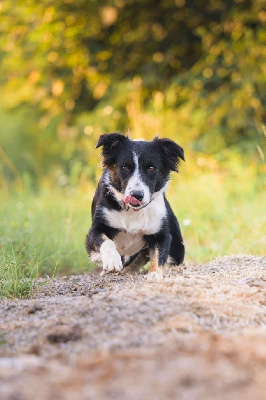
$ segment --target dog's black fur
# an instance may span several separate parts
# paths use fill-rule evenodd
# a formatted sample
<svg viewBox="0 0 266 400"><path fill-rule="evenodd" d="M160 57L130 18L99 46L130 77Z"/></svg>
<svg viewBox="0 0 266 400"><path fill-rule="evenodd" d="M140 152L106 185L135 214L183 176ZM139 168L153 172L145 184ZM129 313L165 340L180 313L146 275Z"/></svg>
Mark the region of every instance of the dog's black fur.
<svg viewBox="0 0 266 400"><path fill-rule="evenodd" d="M155 138L151 142L143 141L133 141L119 133L101 135L96 146L102 148L104 170L96 191L92 204L92 226L87 236L86 247L89 254L99 261L106 256L104 268L108 271L121 270L121 266L116 265L119 261L119 256L116 252L121 247L121 263L123 267L129 265L140 253L148 250L151 258L157 258L156 265L163 266L166 262L169 255L171 263L178 265L183 262L185 250L178 222L166 198L164 193L171 171L178 171L178 166L180 159L184 160L184 153L182 148L170 139L163 139ZM134 253L134 246L126 252L132 241L136 243L136 253ZM138 218L140 222L139 231L137 226L133 226ZM120 245L120 238L124 240L125 246ZM107 240L109 245L102 246ZM138 204L133 203L137 198ZM115 242L116 248L111 242Z"/></svg>

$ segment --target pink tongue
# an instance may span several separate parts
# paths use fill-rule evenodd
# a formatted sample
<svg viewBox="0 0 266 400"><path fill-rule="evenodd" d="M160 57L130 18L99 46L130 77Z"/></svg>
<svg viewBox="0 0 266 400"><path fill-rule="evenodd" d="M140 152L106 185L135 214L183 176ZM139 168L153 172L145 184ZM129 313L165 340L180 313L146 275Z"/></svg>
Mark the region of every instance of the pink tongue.
<svg viewBox="0 0 266 400"><path fill-rule="evenodd" d="M130 203L132 205L141 205L141 202L139 200L132 196L127 196L125 200L126 205L127 204Z"/></svg>

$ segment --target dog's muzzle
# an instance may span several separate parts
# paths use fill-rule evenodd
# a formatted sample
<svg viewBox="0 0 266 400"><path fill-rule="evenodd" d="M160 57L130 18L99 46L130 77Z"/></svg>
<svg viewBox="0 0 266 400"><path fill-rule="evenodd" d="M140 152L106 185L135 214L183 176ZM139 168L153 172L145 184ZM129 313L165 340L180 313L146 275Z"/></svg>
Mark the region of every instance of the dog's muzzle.
<svg viewBox="0 0 266 400"><path fill-rule="evenodd" d="M134 207L140 207L142 205L141 201L142 200L143 196L142 197L140 201L140 199L134 196L127 196L125 199L125 203L128 205L130 205Z"/></svg>

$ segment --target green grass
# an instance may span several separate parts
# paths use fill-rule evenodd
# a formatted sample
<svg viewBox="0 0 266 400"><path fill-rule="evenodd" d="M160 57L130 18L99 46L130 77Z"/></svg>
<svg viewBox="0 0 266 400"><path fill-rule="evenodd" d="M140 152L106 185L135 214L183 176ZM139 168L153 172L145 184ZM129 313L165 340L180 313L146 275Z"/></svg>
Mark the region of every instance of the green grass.
<svg viewBox="0 0 266 400"><path fill-rule="evenodd" d="M169 197L174 210L179 219L186 246L187 258L197 262L205 262L219 256L235 254L256 254L261 255L265 254L265 210L266 198L262 182L258 177L250 177L247 170L243 176L221 176L211 173L190 181L178 184L169 191Z"/></svg>
<svg viewBox="0 0 266 400"><path fill-rule="evenodd" d="M31 291L34 283L34 278L44 275L52 276L56 273L66 274L84 271L92 267L88 262L88 258L84 247L85 239L90 223L90 197L75 192L65 193L43 191L38 195L23 193L7 197L1 201L0 208L0 296L26 297Z"/></svg>
<svg viewBox="0 0 266 400"><path fill-rule="evenodd" d="M62 191L43 189L36 195L27 191L8 194L1 198L0 207L0 297L28 297L35 286L35 278L46 275L78 273L90 270L94 266L89 263L84 244L90 224L90 204L94 189L89 185L86 193L79 188ZM206 170L193 174L188 164L181 174L173 176L168 192L168 198L179 220L186 244L187 258L197 262L204 262L221 255L250 253L262 255L265 244L263 213L266 202L262 179L254 169L244 168L237 170L222 170L216 171Z"/></svg>
<svg viewBox="0 0 266 400"><path fill-rule="evenodd" d="M0 346L5 344L6 342L5 338L4 333L0 331Z"/></svg>

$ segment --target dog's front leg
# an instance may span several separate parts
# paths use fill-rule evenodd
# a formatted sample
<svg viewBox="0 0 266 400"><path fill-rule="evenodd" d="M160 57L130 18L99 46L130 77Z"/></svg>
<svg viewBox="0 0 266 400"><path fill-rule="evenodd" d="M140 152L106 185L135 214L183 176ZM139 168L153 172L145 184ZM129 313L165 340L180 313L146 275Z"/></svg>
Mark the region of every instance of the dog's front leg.
<svg viewBox="0 0 266 400"><path fill-rule="evenodd" d="M149 249L150 261L151 263L148 272L147 278L150 279L161 280L163 277L163 267L167 260L169 253L170 245L171 241L171 237L170 233L161 233L159 234L148 237Z"/></svg>
<svg viewBox="0 0 266 400"><path fill-rule="evenodd" d="M102 259L103 268L103 272L111 272L116 271L120 272L123 268L121 257L117 250L114 242L110 239L106 238L100 247L100 251Z"/></svg>
<svg viewBox="0 0 266 400"><path fill-rule="evenodd" d="M87 236L86 247L92 261L102 261L103 273L116 271L120 272L123 268L121 257L117 250L114 242L108 237L106 233L104 233L99 229L93 226L92 228ZM111 232L110 236L113 237L114 232Z"/></svg>

